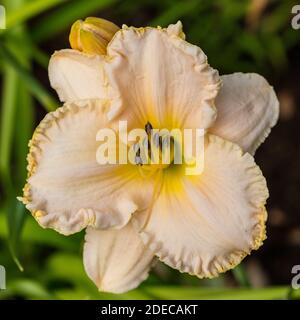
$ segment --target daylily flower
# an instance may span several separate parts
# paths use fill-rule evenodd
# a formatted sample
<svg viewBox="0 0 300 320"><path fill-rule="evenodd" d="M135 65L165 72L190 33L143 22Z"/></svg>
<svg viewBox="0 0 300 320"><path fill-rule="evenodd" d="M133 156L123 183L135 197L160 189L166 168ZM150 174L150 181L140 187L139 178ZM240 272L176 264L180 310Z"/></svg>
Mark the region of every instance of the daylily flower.
<svg viewBox="0 0 300 320"><path fill-rule="evenodd" d="M97 36L90 37L91 41L102 42L74 45L74 34L69 37L73 39L73 48L55 52L49 63L49 79L64 105L44 118L37 128L30 143L28 177L22 200L42 227L52 228L65 235L73 234L87 228L83 255L85 270L100 290L118 293L127 291L138 286L146 278L155 256L172 268L200 277L213 277L234 267L251 251L260 247L266 236L265 225L267 214L265 207L268 192L265 179L253 158L255 151L265 139L277 121L279 105L273 89L264 78L257 74L236 73L219 77L218 72L208 65L206 56L200 48L185 41L181 23L163 28L137 28L124 26L108 40ZM155 128L202 128L206 129L204 170L200 176L186 176L181 165L154 168L152 174L145 178L139 165L99 165L96 160L96 152L99 145L95 138L100 128L114 128L119 120L127 120L129 128L143 128L149 123ZM82 24L76 24L74 32L78 32ZM85 47L94 49L92 53L86 53ZM87 29L100 35L100 31ZM107 48L103 52L103 42Z"/></svg>

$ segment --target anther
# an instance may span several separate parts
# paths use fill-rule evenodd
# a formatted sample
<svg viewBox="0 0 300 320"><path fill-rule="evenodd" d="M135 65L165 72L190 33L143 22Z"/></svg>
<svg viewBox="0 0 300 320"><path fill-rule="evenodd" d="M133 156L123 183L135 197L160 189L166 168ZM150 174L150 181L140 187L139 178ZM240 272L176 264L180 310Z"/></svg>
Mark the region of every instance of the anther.
<svg viewBox="0 0 300 320"><path fill-rule="evenodd" d="M145 126L145 130L148 136L149 135L150 135L153 128L150 122L147 122Z"/></svg>

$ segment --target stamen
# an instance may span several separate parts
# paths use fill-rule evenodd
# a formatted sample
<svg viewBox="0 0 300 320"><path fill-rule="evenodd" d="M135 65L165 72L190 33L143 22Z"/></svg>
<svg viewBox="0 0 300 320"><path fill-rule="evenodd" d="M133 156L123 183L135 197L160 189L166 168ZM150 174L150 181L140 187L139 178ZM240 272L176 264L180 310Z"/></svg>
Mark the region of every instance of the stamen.
<svg viewBox="0 0 300 320"><path fill-rule="evenodd" d="M153 128L150 122L147 122L145 126L145 130L147 134L147 135L151 135L151 132Z"/></svg>
<svg viewBox="0 0 300 320"><path fill-rule="evenodd" d="M135 159L135 163L144 169L152 171L160 168L161 169L168 167L170 165L169 161L173 161L174 153L174 149L170 150L170 146L174 147L174 141L173 137L167 134L159 134L157 131L152 138L153 127L149 121L145 124L145 131L148 137L142 141L134 145ZM159 160L153 160L156 161L160 161L157 163L155 162L153 166L147 161L152 161L149 159L155 159L159 156ZM170 160L165 160L169 163L159 163L166 159ZM145 153L147 149L148 157L146 157ZM169 157L166 152L170 152Z"/></svg>
<svg viewBox="0 0 300 320"><path fill-rule="evenodd" d="M135 161L136 164L142 166L143 164L142 159L140 155L140 149L139 146L136 152Z"/></svg>

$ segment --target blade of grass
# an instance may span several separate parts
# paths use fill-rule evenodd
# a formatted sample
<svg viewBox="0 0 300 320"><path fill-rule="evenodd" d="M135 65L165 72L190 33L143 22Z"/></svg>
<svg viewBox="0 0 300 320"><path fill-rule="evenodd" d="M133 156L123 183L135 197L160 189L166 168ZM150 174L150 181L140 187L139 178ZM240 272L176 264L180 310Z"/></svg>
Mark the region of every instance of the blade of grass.
<svg viewBox="0 0 300 320"><path fill-rule="evenodd" d="M232 269L232 274L233 272L234 277L241 287L247 287L247 288L251 287L250 281L249 281L246 270L245 271L244 265L241 264Z"/></svg>
<svg viewBox="0 0 300 320"><path fill-rule="evenodd" d="M5 195L6 199L5 204L6 212L10 213L11 200L14 194L14 190L11 178L11 165L10 167L12 151L13 137L15 126L16 101L17 91L17 86L18 80L16 72L11 67L6 65L4 75L4 83L2 103L1 133L0 153L1 155L0 159L1 179L2 184L5 185ZM10 232L7 238L10 251L13 259L20 270L22 270L22 267L13 249L11 229L10 228ZM10 225L9 220L9 216L7 216L7 224Z"/></svg>
<svg viewBox="0 0 300 320"><path fill-rule="evenodd" d="M289 288L288 286L272 287L257 289L229 289L223 288L219 289L213 288L193 287L187 288L171 286L167 287L151 286L145 287L145 291L153 295L158 299L185 299L216 300L251 300L253 299L258 300L281 299L286 299Z"/></svg>
<svg viewBox="0 0 300 320"><path fill-rule="evenodd" d="M56 101L52 96L48 94L47 90L31 75L30 71L25 68L21 65L10 51L3 45L0 48L0 55L2 55L2 58L14 68L20 78L24 83L28 89L33 95L42 105L47 111L53 111L59 105Z"/></svg>
<svg viewBox="0 0 300 320"><path fill-rule="evenodd" d="M169 23L173 23L180 18L181 18L186 15L195 10L199 4L199 0L193 0L189 1L184 1L176 3L176 4L177 5L171 6L164 12L153 20L151 21L150 25L155 26L159 25L164 26L168 25Z"/></svg>
<svg viewBox="0 0 300 320"><path fill-rule="evenodd" d="M48 274L57 279L62 279L71 283L76 288L84 291L86 296L87 296L91 299L150 299L151 297L149 294L139 289L138 289L119 295L109 293L99 292L97 288L93 283L87 276L83 266L82 259L77 255L79 254L74 255L62 253L55 253L47 260L47 268Z"/></svg>
<svg viewBox="0 0 300 320"><path fill-rule="evenodd" d="M26 69L28 75L31 76L30 71L30 57L31 53L28 49L20 51L20 47L25 48L29 48L30 42L26 32L26 26L20 23L17 27L13 28L7 37L4 37L5 43L2 43L1 49L2 57L6 55L4 62L9 68L12 68L17 77L14 84L13 105L15 112L18 112L18 118L15 117L12 122L12 131L15 130L14 135L14 142L11 138L10 144L16 146L14 153L10 152L10 155L14 155L14 163L16 169L12 175L12 170L11 160L7 165L5 172L9 178L9 182L11 186L10 192L7 195L6 207L7 219L8 235L7 239L9 248L13 259L22 272L23 268L19 260L18 256L21 234L25 219L25 209L23 205L16 200L16 196L21 193L21 187L24 182L26 174L26 157L28 140L32 132L33 120L33 102L30 94L28 88L32 88L32 84L27 83L27 88L22 81L22 72L24 77ZM5 4L11 12L16 12L28 4L28 0L12 0ZM16 123L17 118L19 123Z"/></svg>
<svg viewBox="0 0 300 320"><path fill-rule="evenodd" d="M13 68L9 65L5 65L4 69L3 80L2 107L2 112L0 134L1 134L0 141L0 168L1 176L3 180L3 184L7 186L11 185L9 176L12 145L14 129L14 122L16 110L17 83L17 74Z"/></svg>
<svg viewBox="0 0 300 320"><path fill-rule="evenodd" d="M17 36L11 33L10 32L9 36L3 37L3 40L9 40L9 42L16 43L20 43L20 40L23 44L22 49L22 55L18 54L19 50L15 52L21 59L25 56L26 57L30 56L33 59L41 66L46 69L48 68L49 56L45 53L29 38L27 33L22 35L22 39L20 39L20 36Z"/></svg>
<svg viewBox="0 0 300 320"><path fill-rule="evenodd" d="M34 60L41 66L46 69L48 69L49 57L46 53L45 53L36 46L35 45L31 47L31 53Z"/></svg>
<svg viewBox="0 0 300 320"><path fill-rule="evenodd" d="M21 194L21 190L27 175L26 164L27 166L26 156L28 149L27 145L33 130L33 117L34 112L33 107L33 99L23 83L19 80L18 87L17 108L18 117L16 120L16 126L18 129L15 134L15 161L17 169L14 176L14 183L17 195ZM19 259L20 242L24 224L26 217L26 210L20 202L15 200L15 194L13 197L13 205L12 210L8 211L8 215L7 219L9 231L9 248L14 261L21 271L24 271ZM28 56L23 55L24 64L30 65Z"/></svg>
<svg viewBox="0 0 300 320"><path fill-rule="evenodd" d="M117 1L115 0L90 0L88 1L71 1L63 6L58 8L56 11L50 14L45 18L40 21L31 31L32 38L35 42L44 41L49 38L61 31L71 26L71 25L76 19L83 18L87 15L96 11L107 7Z"/></svg>
<svg viewBox="0 0 300 320"><path fill-rule="evenodd" d="M283 70L288 64L288 60L285 46L280 36L273 34L275 35L269 36L271 35L264 35L264 42L271 63L274 67L277 72Z"/></svg>
<svg viewBox="0 0 300 320"><path fill-rule="evenodd" d="M25 216L25 209L23 205L13 197L10 202L10 209L6 210L7 214L7 220L9 232L9 236L8 241L10 251L13 259L20 271L25 271L19 259L19 243L24 222Z"/></svg>
<svg viewBox="0 0 300 320"><path fill-rule="evenodd" d="M49 300L54 298L50 292L39 282L38 281L24 278L25 279L21 278L19 279L15 279L8 284L8 288L7 289L9 292L10 296L14 297L15 296L21 296L27 299L45 299Z"/></svg>
<svg viewBox="0 0 300 320"><path fill-rule="evenodd" d="M13 155L17 156L17 161L23 157L25 158L25 154L14 154L12 151L14 144L19 140L18 133L26 136L22 126L16 126L16 112L24 114L20 108L20 99L24 98L26 103L30 103L28 94L27 93L28 100L23 94L23 98L21 95L21 85L20 80L16 71L12 66L5 61L6 68L12 69L14 75L13 90L8 92L10 101L8 108L14 111L10 119L4 119L5 130L9 127L9 131L11 132L11 136L4 135L3 138L4 146L10 146L10 148L7 147L7 157L3 159L5 165L3 167L2 171L6 177L6 183L10 186L6 201L6 218L8 229L9 230L7 239L12 258L20 270L24 271L18 257L19 242L24 220L24 208L16 199L16 195L20 188L20 181L25 174L25 167L16 166L16 170L14 170L14 174L12 174L13 169L11 164L13 160ZM25 41L24 36L24 29L22 24L10 31L11 38L5 38L6 43L15 53L17 62L25 66L29 66L27 52L20 52L20 44ZM24 0L14 0L6 2L7 8L13 12L25 3ZM23 118L18 118L20 123L25 122L27 118L26 114ZM16 187L14 179L19 178L19 186ZM17 144L17 150L21 150L21 144ZM31 116L27 119L31 122ZM30 109L33 106L27 105ZM25 47L24 43L21 47Z"/></svg>
<svg viewBox="0 0 300 320"><path fill-rule="evenodd" d="M14 160L17 171L14 177L14 184L16 187L17 194L20 194L27 174L26 166L27 166L26 156L28 152L28 141L32 135L34 122L34 111L33 98L30 93L24 82L20 81L18 83L18 92L16 102L16 108L18 116L16 119L16 129L14 143L15 147ZM13 42L10 47L16 58L20 64L29 70L31 70L31 51L21 52L19 51L19 47L16 43L22 44L22 47L25 47L27 42L27 34L25 28L19 31L19 37L13 40Z"/></svg>
<svg viewBox="0 0 300 320"><path fill-rule="evenodd" d="M79 233L68 237L66 237L55 232L54 230L41 228L38 224L33 218L29 216L26 220L24 224L22 231L22 241L23 241L32 246L42 246L51 248L55 248L60 250L77 253L80 246L80 242L82 241L83 235ZM0 210L0 240L8 238L8 226L6 222L5 217L3 210ZM25 211L25 215L27 214Z"/></svg>
<svg viewBox="0 0 300 320"><path fill-rule="evenodd" d="M24 3L16 9L10 11L8 7L6 23L6 28L9 29L24 22L30 18L31 18L50 8L55 6L60 3L67 1L65 0L36 0L32 1L29 1Z"/></svg>
<svg viewBox="0 0 300 320"><path fill-rule="evenodd" d="M34 122L34 110L33 101L32 97L25 86L23 82L19 82L19 86L17 102L17 108L18 118L16 119L16 123L18 130L16 130L15 139L15 157L16 167L18 171L14 181L18 193L20 194L22 188L27 175L27 171L26 169L27 163L26 156L28 152L28 142L32 135Z"/></svg>

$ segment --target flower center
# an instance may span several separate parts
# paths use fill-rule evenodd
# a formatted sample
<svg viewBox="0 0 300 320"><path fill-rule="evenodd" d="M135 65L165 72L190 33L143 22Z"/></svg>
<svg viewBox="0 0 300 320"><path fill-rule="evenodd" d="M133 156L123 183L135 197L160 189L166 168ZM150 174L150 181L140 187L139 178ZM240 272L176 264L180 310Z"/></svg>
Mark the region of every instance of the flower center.
<svg viewBox="0 0 300 320"><path fill-rule="evenodd" d="M134 145L135 157L135 163L143 170L147 171L151 171L159 169L164 169L168 167L173 163L174 159L174 138L170 135L168 130L163 130L153 129L153 128L150 122L147 122L144 129L147 135L146 137Z"/></svg>

